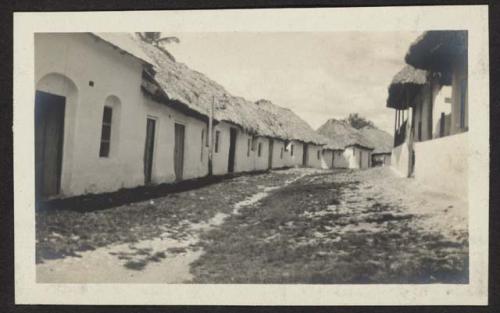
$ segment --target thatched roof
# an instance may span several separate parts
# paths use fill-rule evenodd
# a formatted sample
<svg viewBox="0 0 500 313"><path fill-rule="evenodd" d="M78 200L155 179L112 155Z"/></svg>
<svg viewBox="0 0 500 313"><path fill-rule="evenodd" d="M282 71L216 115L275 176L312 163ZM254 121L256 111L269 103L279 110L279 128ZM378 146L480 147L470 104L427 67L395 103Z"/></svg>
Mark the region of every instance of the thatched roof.
<svg viewBox="0 0 500 313"><path fill-rule="evenodd" d="M398 109L407 109L411 104L411 100L414 96L427 81L427 72L423 70L417 69L409 65L405 65L394 77L388 89L388 98L386 104L387 107Z"/></svg>
<svg viewBox="0 0 500 313"><path fill-rule="evenodd" d="M169 99L184 103L192 109L204 115L208 115L213 101L215 103L214 112L214 118L219 121L225 121L239 126L253 134L285 140L297 140L319 144L325 143L323 139L314 132L310 126L291 111L266 101L252 102L241 97L233 96L223 87L203 74L191 69L182 63L177 62L160 48L136 38L137 42L151 59L157 64L155 68L156 74L154 78L163 90Z"/></svg>
<svg viewBox="0 0 500 313"><path fill-rule="evenodd" d="M375 148L373 153L391 153L393 148L394 140L390 134L383 130L377 128L375 127L367 126L358 130L365 140L366 139L370 144L370 146Z"/></svg>
<svg viewBox="0 0 500 313"><path fill-rule="evenodd" d="M153 78L147 73L149 82L146 90L160 90L158 97L167 102L175 108L190 112L194 112L196 116L206 118L209 114L213 102L214 104L214 120L219 121L225 121L239 126L252 134L286 140L296 140L308 143L322 144L326 143L326 139L317 133L303 120L290 110L278 106L266 100L261 100L255 103L240 97L231 95L225 88L201 73L191 69L184 64L176 61L165 49L146 42L133 34L115 33L111 34L98 34L99 38L112 42L128 53L139 56L153 66L155 73Z"/></svg>
<svg viewBox="0 0 500 313"><path fill-rule="evenodd" d="M225 121L239 126L251 133L259 134L265 136L275 137L281 135L275 133L272 126L268 122L262 119L256 107L252 102L240 97L233 96L223 87L203 74L191 69L184 64L177 62L167 53L158 47L135 38L136 42L151 59L157 64L155 67L156 74L154 78L158 83L169 99L175 101L185 104L191 109L207 116L209 115L212 103L214 103L214 119L218 121Z"/></svg>
<svg viewBox="0 0 500 313"><path fill-rule="evenodd" d="M374 126L366 126L360 129L353 128L347 120L339 120L331 118L317 130L318 133L328 138L328 142L324 149L335 150L343 150L347 147L356 145L370 149L375 149L375 151L391 151L393 142L392 136L386 132Z"/></svg>
<svg viewBox="0 0 500 313"><path fill-rule="evenodd" d="M146 63L151 66L154 66L154 61L137 45L135 41L131 36L125 35L122 33L89 33L92 37L102 40L125 53L134 57Z"/></svg>
<svg viewBox="0 0 500 313"><path fill-rule="evenodd" d="M274 104L268 100L262 99L255 102L255 104L261 112L261 118L267 121L271 126L274 132L280 136L278 137L288 140L294 140L321 145L326 144L328 140L327 138L315 132L308 123L302 119L291 110L287 108L284 108Z"/></svg>
<svg viewBox="0 0 500 313"><path fill-rule="evenodd" d="M427 31L416 39L410 47L405 57L405 62L419 69L430 70L440 72L445 72L449 70L457 58L467 59L467 55L468 35L467 31L445 30L440 31Z"/></svg>

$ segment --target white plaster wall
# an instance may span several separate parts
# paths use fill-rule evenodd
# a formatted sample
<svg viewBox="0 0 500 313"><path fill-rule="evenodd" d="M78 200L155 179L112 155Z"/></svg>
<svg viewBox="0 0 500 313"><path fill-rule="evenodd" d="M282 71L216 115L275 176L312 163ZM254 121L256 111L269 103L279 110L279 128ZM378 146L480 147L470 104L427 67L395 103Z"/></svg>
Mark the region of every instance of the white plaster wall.
<svg viewBox="0 0 500 313"><path fill-rule="evenodd" d="M348 166L349 168L358 169L362 169L369 168L371 165L371 151L364 149L359 149L361 148L355 146L351 146L346 148L343 154L346 160L347 160ZM360 159L361 161L361 168L360 165Z"/></svg>
<svg viewBox="0 0 500 313"><path fill-rule="evenodd" d="M273 169L286 167L285 166L285 160L287 152L285 150L285 145L284 141L277 139L273 139L273 156L272 167ZM283 149L283 156L282 158L280 154L282 149Z"/></svg>
<svg viewBox="0 0 500 313"><path fill-rule="evenodd" d="M156 123L155 146L153 163L152 178L153 183L175 182L174 159L175 133L175 124L177 123L185 126L184 151L183 174L183 180L201 177L208 175L208 149L202 141L201 134L203 129L206 135L207 130L207 126L205 122L188 116L165 105L144 97L146 116L156 118ZM144 148L146 127L146 117L139 122L143 127L144 139L138 145L140 154L138 155L140 159L134 162L142 162Z"/></svg>
<svg viewBox="0 0 500 313"><path fill-rule="evenodd" d="M407 143L405 142L397 147L393 148L391 156L391 165L396 172L403 177L408 177L410 168L409 169L410 163L410 156Z"/></svg>
<svg viewBox="0 0 500 313"><path fill-rule="evenodd" d="M349 167L349 163L343 150L336 150L332 153L334 153L334 167L337 168L347 168Z"/></svg>
<svg viewBox="0 0 500 313"><path fill-rule="evenodd" d="M269 169L268 168L269 145L269 138L263 137L256 137L254 156L254 169L260 171ZM261 154L259 157L258 152L258 148L259 142L261 145Z"/></svg>
<svg viewBox="0 0 500 313"><path fill-rule="evenodd" d="M291 149L290 147L289 151L285 152L285 166L290 167L298 167L302 165L303 151L303 143L298 141L293 140L289 143L294 146L293 151L293 156L291 153Z"/></svg>
<svg viewBox="0 0 500 313"><path fill-rule="evenodd" d="M250 136L239 127L234 127L237 131L236 143L235 152L235 163L234 172L243 172L252 171L254 166L253 157L253 153L250 146L250 151L248 151L248 139L252 140ZM247 156L247 151L249 153Z"/></svg>
<svg viewBox="0 0 500 313"><path fill-rule="evenodd" d="M87 34L82 33L76 34L67 33L47 34L35 34L35 78L37 89L52 93L63 95L68 84L61 86L61 80L53 78L58 75L69 79L77 91L76 99L70 99L66 106L61 195L68 196L91 192L111 191L123 187L130 187L143 184L144 180L142 162L129 161L137 159L137 149L129 149L130 145L137 146L139 142L143 143L144 130L135 118L144 115L143 101L140 89L142 64L131 56L123 55L105 43L97 41ZM121 101L119 150L113 148L110 158L99 158L99 151L103 108L107 96L115 96ZM94 87L89 86L89 81L94 81ZM139 150L142 158L143 146Z"/></svg>
<svg viewBox="0 0 500 313"><path fill-rule="evenodd" d="M230 131L231 125L225 122L221 122L216 125L213 130L213 146L214 144L212 161L213 167L213 175L223 175L228 173L229 144L230 136ZM220 131L219 142L219 147L218 152L215 152L215 135L217 130Z"/></svg>
<svg viewBox="0 0 500 313"><path fill-rule="evenodd" d="M322 160L321 156L322 146L312 144L308 144L308 154L307 167L318 168L322 168ZM317 151L320 151L320 158L317 157Z"/></svg>
<svg viewBox="0 0 500 313"><path fill-rule="evenodd" d="M468 147L468 133L462 133L424 142L415 143L414 147L415 151L415 178L419 181L437 190L447 192L463 198L467 198L468 186L467 188L468 181L467 177L468 163L467 149Z"/></svg>
<svg viewBox="0 0 500 313"><path fill-rule="evenodd" d="M333 151L331 150L323 150L322 153L321 167L324 169L328 169L332 168L332 163Z"/></svg>
<svg viewBox="0 0 500 313"><path fill-rule="evenodd" d="M208 161L206 147L202 156L201 137L201 130L207 126L204 122L187 116L164 105L145 98L140 89L142 70L142 64L132 57L120 54L119 51L86 34L35 34L35 75L37 90L68 96L66 107L61 196L66 196L113 191L125 187L135 187L144 184L144 167L143 163L147 116L156 119L154 156L152 174L152 183L171 182L175 181L173 155L175 122L185 125L184 179L205 176L208 172ZM113 107L110 156L105 158L99 156L102 116L105 103L110 97L119 99L118 105ZM94 81L94 87L89 86L89 81Z"/></svg>
<svg viewBox="0 0 500 313"><path fill-rule="evenodd" d="M344 154L343 152L344 157L347 161L348 168L359 168L359 161L357 156L355 152L355 148L353 147L348 147L344 150Z"/></svg>
<svg viewBox="0 0 500 313"><path fill-rule="evenodd" d="M299 147L297 146L301 145L301 143L297 141L292 141L288 142L288 151L284 151L284 160L283 162L285 167L294 167L300 165L301 159L302 159L302 155L299 156L297 153ZM291 153L291 148L293 144L293 156ZM299 151L302 152L302 150Z"/></svg>

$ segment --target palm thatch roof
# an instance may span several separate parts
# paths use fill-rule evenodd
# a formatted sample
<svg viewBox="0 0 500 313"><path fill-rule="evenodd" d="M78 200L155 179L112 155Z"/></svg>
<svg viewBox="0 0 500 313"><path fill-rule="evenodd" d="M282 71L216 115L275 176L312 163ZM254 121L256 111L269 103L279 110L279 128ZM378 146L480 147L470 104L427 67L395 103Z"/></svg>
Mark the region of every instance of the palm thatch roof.
<svg viewBox="0 0 500 313"><path fill-rule="evenodd" d="M458 58L462 58L463 62L467 60L468 32L463 30L443 30L439 31L427 31L416 39L410 47L405 57L405 62L419 69L430 70L440 72L447 72Z"/></svg>
<svg viewBox="0 0 500 313"><path fill-rule="evenodd" d="M375 154L380 153L392 153L393 143L394 145L394 139L390 134L383 130L377 128L375 127L367 126L358 130L362 137L370 143L370 146L375 148L373 152L371 152Z"/></svg>
<svg viewBox="0 0 500 313"><path fill-rule="evenodd" d="M212 103L214 103L214 119L231 123L239 126L252 134L286 140L297 140L321 144L326 141L315 133L310 126L291 111L271 103L261 101L257 103L232 95L222 86L201 73L191 69L185 65L174 60L164 49L145 42L134 36L137 43L143 50L156 64L155 69L156 73L154 79L159 85L169 99L185 104L191 109L205 115L209 114Z"/></svg>
<svg viewBox="0 0 500 313"><path fill-rule="evenodd" d="M225 121L239 126L252 133L273 137L281 135L275 133L272 126L266 121L261 119L261 117L255 106L252 102L240 97L233 96L223 87L203 74L191 69L184 64L176 61L167 53L165 53L164 49L145 42L135 37L136 42L143 50L156 64L155 69L156 73L154 79L165 93L170 100L176 101L185 104L191 109L196 111L206 116L210 114L212 103L214 103L214 119L218 121Z"/></svg>
<svg viewBox="0 0 500 313"><path fill-rule="evenodd" d="M347 147L356 145L370 149L381 150L387 150L388 147L391 152L393 140L391 135L373 126L366 126L360 129L353 128L347 120L339 120L331 118L317 130L318 133L328 138L328 142L325 146L325 149L334 150L343 150Z"/></svg>
<svg viewBox="0 0 500 313"><path fill-rule="evenodd" d="M114 47L125 53L134 57L151 66L154 66L154 61L137 45L135 41L131 36L125 35L122 33L88 33L93 37L104 41Z"/></svg>
<svg viewBox="0 0 500 313"><path fill-rule="evenodd" d="M271 126L274 132L279 135L280 138L287 140L294 140L321 145L326 144L328 140L327 138L315 132L308 123L303 120L290 109L281 107L268 100L262 99L254 103L259 109L261 116L261 118L266 120Z"/></svg>
<svg viewBox="0 0 500 313"><path fill-rule="evenodd" d="M405 65L394 77L388 89L388 98L386 104L387 107L398 109L407 109L411 104L411 100L414 96L427 81L427 72L423 70L417 69L409 65Z"/></svg>

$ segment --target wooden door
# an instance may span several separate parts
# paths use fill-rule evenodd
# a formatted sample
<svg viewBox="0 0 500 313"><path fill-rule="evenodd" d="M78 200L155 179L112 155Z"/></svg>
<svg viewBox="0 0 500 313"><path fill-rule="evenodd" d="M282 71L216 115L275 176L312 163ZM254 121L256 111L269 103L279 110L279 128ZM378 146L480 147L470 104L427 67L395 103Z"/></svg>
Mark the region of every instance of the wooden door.
<svg viewBox="0 0 500 313"><path fill-rule="evenodd" d="M175 135L174 158L174 169L177 182L183 179L184 154L185 138L185 125L175 123Z"/></svg>
<svg viewBox="0 0 500 313"><path fill-rule="evenodd" d="M59 194L60 189L62 166L64 130L65 97L39 91L37 90L35 100L35 192L36 198L47 198Z"/></svg>
<svg viewBox="0 0 500 313"><path fill-rule="evenodd" d="M228 168L228 172L230 173L234 172L235 160L236 141L237 137L237 130L234 128L230 128L230 145L229 149Z"/></svg>
<svg viewBox="0 0 500 313"><path fill-rule="evenodd" d="M268 169L272 169L273 152L273 148L274 144L273 139L269 139L269 145L268 162Z"/></svg>
<svg viewBox="0 0 500 313"><path fill-rule="evenodd" d="M155 129L156 121L151 118L147 118L146 137L145 143L144 162L144 170L145 184L150 184L152 176L152 172L154 153Z"/></svg>
<svg viewBox="0 0 500 313"><path fill-rule="evenodd" d="M303 146L303 157L302 164L305 168L307 166L308 150L308 146L309 145L305 144Z"/></svg>

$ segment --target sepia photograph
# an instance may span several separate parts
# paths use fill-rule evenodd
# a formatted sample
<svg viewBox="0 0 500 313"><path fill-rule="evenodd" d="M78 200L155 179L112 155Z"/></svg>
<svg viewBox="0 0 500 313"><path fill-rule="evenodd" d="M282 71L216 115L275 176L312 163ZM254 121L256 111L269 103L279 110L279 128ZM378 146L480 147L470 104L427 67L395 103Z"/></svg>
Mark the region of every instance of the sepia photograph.
<svg viewBox="0 0 500 313"><path fill-rule="evenodd" d="M28 271L15 270L17 277L34 274L28 281L43 288L79 286L181 286L197 288L224 286L310 287L333 286L397 286L441 288L450 296L451 288L465 289L476 278L484 287L484 273L473 266L472 255L487 260L487 239L471 233L487 222L488 207L476 201L471 185L488 182L473 163L488 154L476 139L484 132L478 111L488 107L488 99L475 97L470 86L484 78L477 71L488 71L487 60L479 58L486 47L478 47L477 30L466 25L403 27L396 29L343 28L241 29L208 28L203 12L197 29L186 29L178 20L171 25L134 23L124 27L88 27L44 29L35 27L31 33L30 81L23 81L27 101L13 103L32 115L23 119L30 153L21 166L31 173L31 188L21 190L31 222L23 225L35 242L15 247L28 250ZM456 7L459 15L476 8L476 17L488 12L482 6ZM473 239L483 247L471 254ZM484 299L483 288L469 294ZM162 11L152 15L162 22Z"/></svg>

